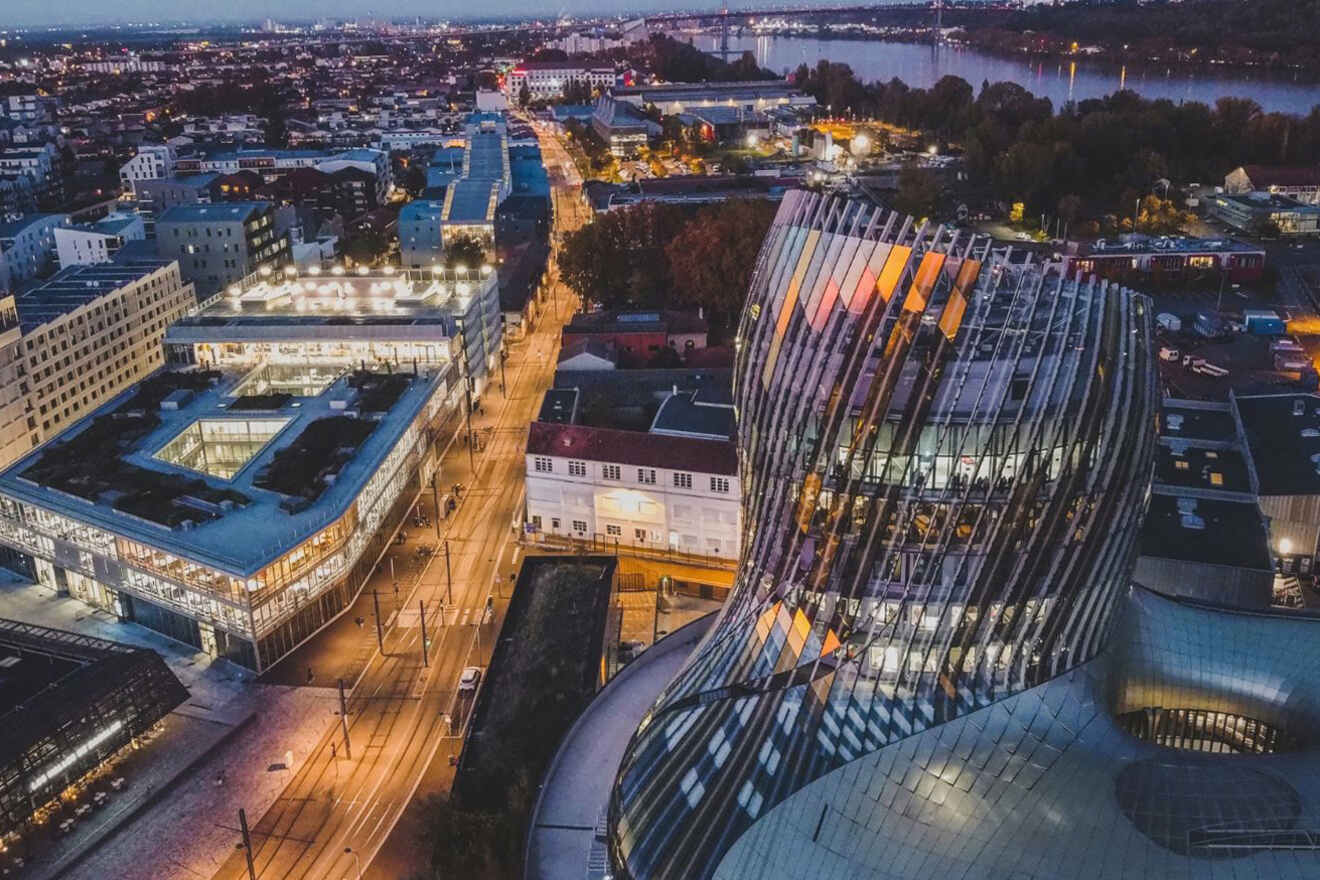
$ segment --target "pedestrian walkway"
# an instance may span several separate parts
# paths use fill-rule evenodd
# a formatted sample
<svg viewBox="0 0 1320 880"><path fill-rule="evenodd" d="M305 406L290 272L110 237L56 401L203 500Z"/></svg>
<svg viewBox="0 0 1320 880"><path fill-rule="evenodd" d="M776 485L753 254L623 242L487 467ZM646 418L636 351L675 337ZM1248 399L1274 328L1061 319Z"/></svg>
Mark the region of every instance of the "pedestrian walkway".
<svg viewBox="0 0 1320 880"><path fill-rule="evenodd" d="M564 738L545 777L528 835L525 870L525 880L584 880L593 850L599 848L597 829L608 802L609 793L625 749L642 718L713 623L715 615L708 615L656 643L610 682L593 700Z"/></svg>

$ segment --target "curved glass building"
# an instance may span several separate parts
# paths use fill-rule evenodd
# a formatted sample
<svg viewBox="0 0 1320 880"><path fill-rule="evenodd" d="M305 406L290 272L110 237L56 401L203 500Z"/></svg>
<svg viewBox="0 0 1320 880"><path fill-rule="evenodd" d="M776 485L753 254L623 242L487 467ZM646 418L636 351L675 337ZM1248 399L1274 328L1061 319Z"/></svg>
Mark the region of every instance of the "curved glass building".
<svg viewBox="0 0 1320 880"><path fill-rule="evenodd" d="M1135 542L1150 487L1157 399L1147 299L1104 281L1070 277L959 231L923 224L860 202L795 191L786 197L760 253L739 332L736 381L745 531L737 586L711 632L645 718L625 755L610 803L610 843L613 874L629 880L775 877L1084 876L1086 872L1009 864L1027 847L993 832L1030 798L1029 777L1039 781L1094 717L1104 717L1114 749L1156 749L1161 731L1204 729L1203 700L1167 716L1153 697L1113 714L1115 683L1096 670L1115 666L1106 650L1128 609ZM1043 834L1047 804L1024 813L1023 834Z"/></svg>

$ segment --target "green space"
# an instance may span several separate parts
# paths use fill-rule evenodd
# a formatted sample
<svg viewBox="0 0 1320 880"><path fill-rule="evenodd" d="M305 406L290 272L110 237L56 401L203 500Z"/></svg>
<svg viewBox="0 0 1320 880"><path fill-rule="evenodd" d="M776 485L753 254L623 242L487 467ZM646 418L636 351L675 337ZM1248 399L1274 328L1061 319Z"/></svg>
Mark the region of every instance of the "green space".
<svg viewBox="0 0 1320 880"><path fill-rule="evenodd" d="M430 799L424 839L432 856L425 877L482 880L521 876L524 839L537 789L563 736L595 695L600 675L601 646L613 575L614 559L590 557L533 557L525 560L492 662L477 700L451 797Z"/></svg>

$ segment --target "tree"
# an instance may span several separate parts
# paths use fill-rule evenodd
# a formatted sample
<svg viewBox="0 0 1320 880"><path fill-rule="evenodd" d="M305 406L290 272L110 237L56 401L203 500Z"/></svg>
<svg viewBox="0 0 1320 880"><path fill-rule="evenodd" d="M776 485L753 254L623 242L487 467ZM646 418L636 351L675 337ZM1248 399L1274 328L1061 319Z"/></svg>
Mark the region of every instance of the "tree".
<svg viewBox="0 0 1320 880"><path fill-rule="evenodd" d="M909 163L900 170L898 181L898 187L893 206L896 211L918 218L927 218L935 213L940 194L939 180L932 171Z"/></svg>
<svg viewBox="0 0 1320 880"><path fill-rule="evenodd" d="M355 231L344 246L344 252L354 263L363 264L371 264L378 260L388 248L388 243L372 226L362 226Z"/></svg>
<svg viewBox="0 0 1320 880"><path fill-rule="evenodd" d="M522 106L527 106L531 101L531 93L528 85L525 81L519 89L518 98L518 103Z"/></svg>
<svg viewBox="0 0 1320 880"><path fill-rule="evenodd" d="M474 237L465 235L460 235L452 239L446 244L444 257L446 266L452 269L459 266L469 269L475 269L487 262L488 257L486 244Z"/></svg>
<svg viewBox="0 0 1320 880"><path fill-rule="evenodd" d="M412 162L403 174L403 187L410 197L417 198L426 187L427 179L425 170L418 164Z"/></svg>

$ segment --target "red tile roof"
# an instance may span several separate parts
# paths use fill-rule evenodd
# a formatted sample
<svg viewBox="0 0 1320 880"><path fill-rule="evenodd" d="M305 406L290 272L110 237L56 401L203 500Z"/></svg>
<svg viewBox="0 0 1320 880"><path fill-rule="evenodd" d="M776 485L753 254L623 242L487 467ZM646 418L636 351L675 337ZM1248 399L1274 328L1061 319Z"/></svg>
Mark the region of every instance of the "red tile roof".
<svg viewBox="0 0 1320 880"><path fill-rule="evenodd" d="M542 422L532 422L529 428L527 454L575 458L586 460L735 476L737 472L737 454L734 442L656 435L638 432Z"/></svg>

